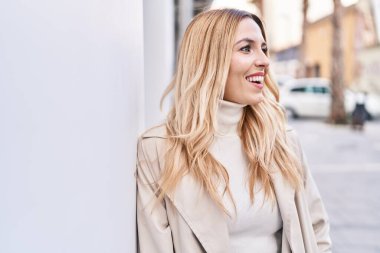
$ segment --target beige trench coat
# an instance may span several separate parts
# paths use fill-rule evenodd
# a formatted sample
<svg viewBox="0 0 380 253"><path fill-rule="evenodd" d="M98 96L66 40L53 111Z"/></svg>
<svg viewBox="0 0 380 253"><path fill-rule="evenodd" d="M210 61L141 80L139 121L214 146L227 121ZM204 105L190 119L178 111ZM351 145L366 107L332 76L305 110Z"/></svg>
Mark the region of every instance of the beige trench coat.
<svg viewBox="0 0 380 253"><path fill-rule="evenodd" d="M158 187L157 180L163 167L163 154L165 142L165 126L160 126L150 130L141 136L138 142L138 151L136 176L137 180L137 235L138 252L143 253L228 253L229 247L229 234L224 214L194 180L191 176L185 176L180 182L174 194L165 197L163 201L153 208L153 203L156 197L155 193ZM280 173L272 175L275 192L283 223L282 252L287 253L298 253L331 252L331 243L329 235L329 228L328 219L319 194L314 182L305 164L298 140L293 129L288 131L289 138L303 163L305 171L304 190L297 192L284 181Z"/></svg>

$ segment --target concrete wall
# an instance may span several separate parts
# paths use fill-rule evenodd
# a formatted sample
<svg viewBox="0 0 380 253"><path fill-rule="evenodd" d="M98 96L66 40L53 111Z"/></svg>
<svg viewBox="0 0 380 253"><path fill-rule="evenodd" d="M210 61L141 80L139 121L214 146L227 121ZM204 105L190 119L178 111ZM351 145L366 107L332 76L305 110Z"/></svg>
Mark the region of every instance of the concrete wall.
<svg viewBox="0 0 380 253"><path fill-rule="evenodd" d="M159 1L155 0L144 0L144 46L145 78L145 119L145 124L147 128L156 125L164 120L168 108L169 100L166 101L162 112L159 107L161 97L165 89L168 85L172 78L172 74L174 69L175 50L174 37L174 6L172 0L163 0Z"/></svg>
<svg viewBox="0 0 380 253"><path fill-rule="evenodd" d="M0 252L4 253L115 252L135 252L135 188L134 177L136 137L144 127L144 93L143 50L143 7L141 1L133 0L122 1L114 0L87 1L83 0L50 1L40 0L30 1L15 0L1 2L0 7L0 202Z"/></svg>

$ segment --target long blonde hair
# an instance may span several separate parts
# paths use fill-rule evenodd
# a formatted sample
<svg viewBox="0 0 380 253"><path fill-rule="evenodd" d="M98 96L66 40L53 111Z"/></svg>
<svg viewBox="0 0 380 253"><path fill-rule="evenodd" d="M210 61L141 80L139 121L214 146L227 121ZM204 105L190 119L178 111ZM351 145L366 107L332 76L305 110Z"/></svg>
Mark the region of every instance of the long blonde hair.
<svg viewBox="0 0 380 253"><path fill-rule="evenodd" d="M210 154L208 149L213 141L217 121L216 116L219 102L223 97L231 60L233 46L237 27L242 19L251 18L260 26L264 39L266 40L263 24L257 16L244 11L232 9L219 9L204 12L196 16L189 25L185 33L180 47L177 68L174 78L166 90L161 101L172 91L174 99L172 107L168 114L166 124L168 147L165 157L165 163L161 178L159 199L163 198L165 194L173 192L177 184L185 174L191 174L209 194L212 199L226 212L217 186L222 182L225 187L224 192L232 198L229 187L229 177L225 168ZM249 186L250 200L254 201L254 185L259 179L266 196L274 200L275 196L270 174L279 171L292 186L297 189L301 186L301 170L300 164L286 140L286 120L283 110L278 103L279 96L277 87L268 73L265 77L264 100L257 105L245 107L238 129L244 149L249 161Z"/></svg>

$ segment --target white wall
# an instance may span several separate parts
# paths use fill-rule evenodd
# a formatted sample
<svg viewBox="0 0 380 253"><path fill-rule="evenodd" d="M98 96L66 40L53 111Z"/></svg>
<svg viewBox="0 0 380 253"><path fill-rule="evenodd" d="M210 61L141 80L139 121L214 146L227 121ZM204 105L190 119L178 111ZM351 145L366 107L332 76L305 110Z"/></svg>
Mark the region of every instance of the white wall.
<svg viewBox="0 0 380 253"><path fill-rule="evenodd" d="M0 2L0 225L0 252L4 253L115 252L134 252L135 246L135 186L133 176L137 132L143 129L143 119L139 118L143 111L143 52L142 3L138 0L75 0L55 1L37 0L31 1L13 0Z"/></svg>
<svg viewBox="0 0 380 253"><path fill-rule="evenodd" d="M194 4L194 0L179 0L178 3L178 12L179 40L179 44L185 32L188 25L193 17Z"/></svg>
<svg viewBox="0 0 380 253"><path fill-rule="evenodd" d="M144 0L144 47L145 79L145 123L148 128L161 122L164 118L167 111L169 99L164 102L166 106L162 112L160 111L159 107L161 96L171 80L174 68L175 49L174 40L174 11L173 0L163 0L159 1L155 0Z"/></svg>

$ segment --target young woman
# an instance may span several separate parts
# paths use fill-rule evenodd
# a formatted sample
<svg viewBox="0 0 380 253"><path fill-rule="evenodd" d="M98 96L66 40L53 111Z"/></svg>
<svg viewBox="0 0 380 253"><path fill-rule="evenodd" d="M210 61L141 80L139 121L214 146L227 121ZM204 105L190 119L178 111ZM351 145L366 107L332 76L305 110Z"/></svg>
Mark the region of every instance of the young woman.
<svg viewBox="0 0 380 253"><path fill-rule="evenodd" d="M331 246L327 216L315 185L308 170L298 141L293 130L287 128L284 111L278 103L278 91L270 76L267 44L263 24L257 16L240 10L223 9L204 12L195 17L187 28L180 49L177 69L174 77L165 94L173 92L174 101L165 124L150 129L141 136L138 142L137 173L137 215L138 251L142 253L183 253L280 252L302 253L307 252L331 252Z"/></svg>

